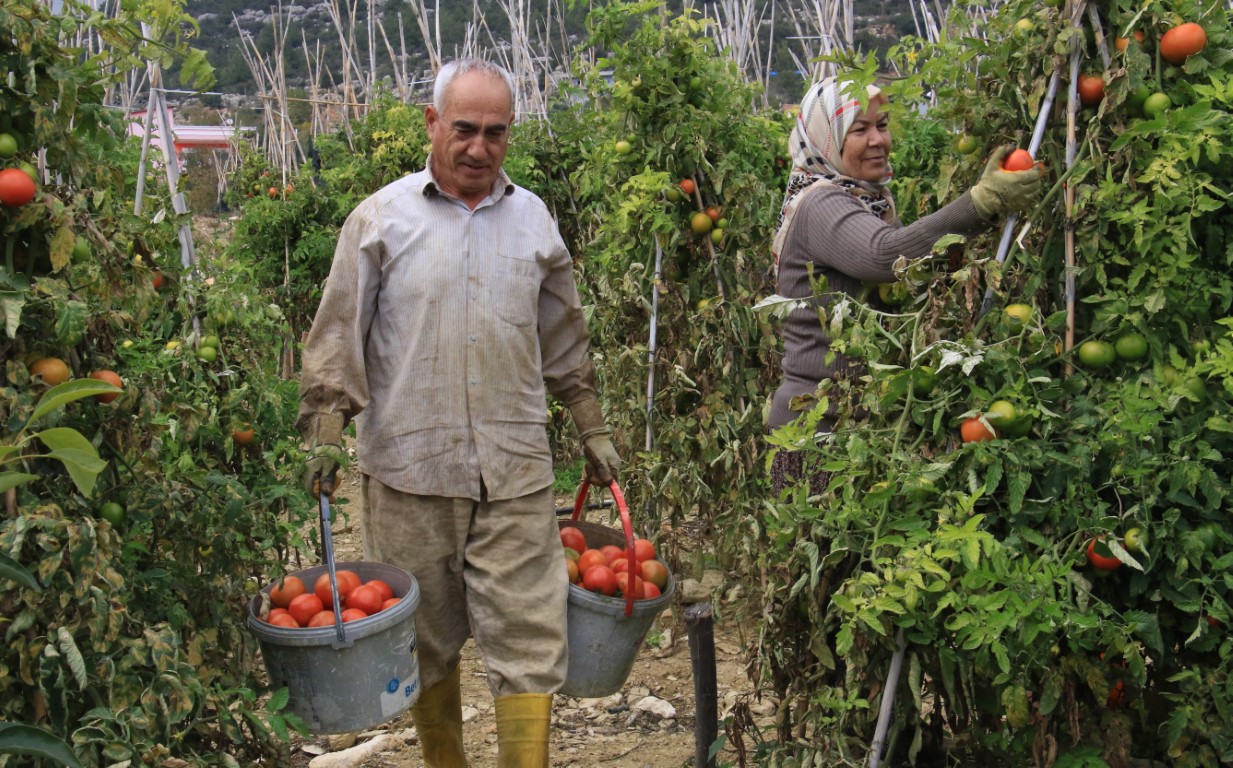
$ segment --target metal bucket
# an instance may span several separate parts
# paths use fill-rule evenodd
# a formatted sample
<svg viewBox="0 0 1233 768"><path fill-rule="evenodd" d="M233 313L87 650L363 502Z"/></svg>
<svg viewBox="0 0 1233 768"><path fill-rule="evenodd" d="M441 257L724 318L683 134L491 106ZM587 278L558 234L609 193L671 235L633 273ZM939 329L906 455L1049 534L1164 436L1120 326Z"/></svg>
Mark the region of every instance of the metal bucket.
<svg viewBox="0 0 1233 768"><path fill-rule="evenodd" d="M630 674L642 645L656 617L670 603L675 591L675 578L669 573L668 583L660 596L647 600L636 600L629 604L626 599L599 595L573 584L569 585L567 616L568 662L567 678L559 693L578 698L593 698L611 695L620 689ZM559 527L577 527L584 533L589 547L597 548L610 544L626 548L633 535L624 501L614 483L613 490L626 530L625 534L611 528L577 519L585 493L579 493L574 519L558 521Z"/></svg>
<svg viewBox="0 0 1233 768"><path fill-rule="evenodd" d="M304 720L311 732L318 734L344 733L367 729L385 722L407 709L417 700L420 692L414 613L420 603L419 586L412 575L394 566L375 562L339 562L335 568L352 570L365 582L374 578L387 582L400 602L369 617L342 624L342 640L337 626L314 628L288 628L271 625L259 619L260 595L250 602L247 624L259 641L272 689L287 687L290 697L287 708ZM291 574L300 577L310 589L328 565L321 565ZM268 593L273 583L262 590Z"/></svg>

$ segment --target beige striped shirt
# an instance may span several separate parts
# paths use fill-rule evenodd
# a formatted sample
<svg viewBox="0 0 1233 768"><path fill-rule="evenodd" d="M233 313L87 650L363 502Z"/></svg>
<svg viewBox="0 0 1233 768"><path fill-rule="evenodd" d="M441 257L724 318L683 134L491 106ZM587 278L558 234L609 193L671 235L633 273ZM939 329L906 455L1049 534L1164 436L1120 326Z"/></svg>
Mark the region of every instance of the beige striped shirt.
<svg viewBox="0 0 1233 768"><path fill-rule="evenodd" d="M568 252L545 203L501 174L491 195L473 209L439 190L428 168L386 186L356 207L343 226L321 302L303 352L301 415L339 410L356 421L358 468L388 486L413 494L480 499L482 481L491 500L511 499L543 489L554 480L548 442L546 390L569 406L596 395L594 372L588 350L588 336Z"/></svg>

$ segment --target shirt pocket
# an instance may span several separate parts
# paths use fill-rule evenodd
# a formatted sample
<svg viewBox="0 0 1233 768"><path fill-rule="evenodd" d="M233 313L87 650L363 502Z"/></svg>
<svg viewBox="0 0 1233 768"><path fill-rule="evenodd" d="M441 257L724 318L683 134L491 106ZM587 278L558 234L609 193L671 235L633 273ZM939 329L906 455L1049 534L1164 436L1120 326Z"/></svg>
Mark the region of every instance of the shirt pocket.
<svg viewBox="0 0 1233 768"><path fill-rule="evenodd" d="M494 304L498 315L509 324L519 327L526 327L536 325L538 317L538 303L540 284L539 279L511 274L498 274L493 288Z"/></svg>

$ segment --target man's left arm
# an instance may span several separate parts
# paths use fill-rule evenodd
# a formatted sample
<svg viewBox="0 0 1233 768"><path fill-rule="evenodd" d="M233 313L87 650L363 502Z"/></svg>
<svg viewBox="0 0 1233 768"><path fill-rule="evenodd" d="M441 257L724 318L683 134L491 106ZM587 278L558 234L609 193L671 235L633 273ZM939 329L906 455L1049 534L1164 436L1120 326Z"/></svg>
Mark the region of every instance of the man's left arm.
<svg viewBox="0 0 1233 768"><path fill-rule="evenodd" d="M595 372L589 353L589 336L573 273L572 261L559 237L553 253L553 266L549 275L542 285L539 298L539 330L544 379L548 391L568 406L575 424L586 460L587 480L595 485L608 486L615 480L619 472L621 461L611 441L611 431L604 419L598 400Z"/></svg>

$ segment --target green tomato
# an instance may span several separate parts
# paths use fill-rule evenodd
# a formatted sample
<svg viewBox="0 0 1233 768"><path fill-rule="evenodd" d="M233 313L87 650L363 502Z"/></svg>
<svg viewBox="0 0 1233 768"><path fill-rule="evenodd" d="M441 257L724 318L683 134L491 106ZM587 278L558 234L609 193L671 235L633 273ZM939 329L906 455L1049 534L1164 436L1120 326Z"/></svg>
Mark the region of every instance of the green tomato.
<svg viewBox="0 0 1233 768"><path fill-rule="evenodd" d="M622 155L630 153L632 150L632 146L629 141L623 140L619 140L614 144L614 148L617 153Z"/></svg>
<svg viewBox="0 0 1233 768"><path fill-rule="evenodd" d="M967 134L960 134L954 141L954 148L959 154L968 155L976 151L979 147L979 143L977 139Z"/></svg>
<svg viewBox="0 0 1233 768"><path fill-rule="evenodd" d="M117 502L106 502L98 509L98 516L102 519L107 521L114 527L118 527L122 525L126 517L126 511L124 507Z"/></svg>
<svg viewBox="0 0 1233 768"><path fill-rule="evenodd" d="M913 395L919 398L927 397L934 389L936 380L936 376L933 368L929 366L922 366L911 371L911 380Z"/></svg>
<svg viewBox="0 0 1233 768"><path fill-rule="evenodd" d="M1145 117L1149 118L1153 118L1167 110L1173 105L1169 95L1158 92L1147 97L1143 103L1142 110Z"/></svg>
<svg viewBox="0 0 1233 768"><path fill-rule="evenodd" d="M1139 527L1131 527L1125 533L1123 539L1123 545L1127 550L1135 552L1145 553L1148 542L1148 534Z"/></svg>
<svg viewBox="0 0 1233 768"><path fill-rule="evenodd" d="M1013 403L1005 399L993 401L984 412L985 419L993 426L998 429L1004 429L1012 425L1018 417L1018 413Z"/></svg>
<svg viewBox="0 0 1233 768"><path fill-rule="evenodd" d="M1013 328L1018 329L1023 327L1031 321L1033 314L1033 310L1030 305L1022 303L1017 303L1006 306L1003 311L1008 325Z"/></svg>
<svg viewBox="0 0 1233 768"><path fill-rule="evenodd" d="M1181 382L1180 388L1183 393L1196 400L1201 401L1207 399L1207 387L1205 382L1197 376L1191 376Z"/></svg>
<svg viewBox="0 0 1233 768"><path fill-rule="evenodd" d="M220 345L220 338L216 335L211 334L203 337L201 341L201 347L211 347L217 350Z"/></svg>
<svg viewBox="0 0 1233 768"><path fill-rule="evenodd" d="M17 154L19 148L19 144L17 140L12 134L6 133L0 133L0 159L8 159Z"/></svg>
<svg viewBox="0 0 1233 768"><path fill-rule="evenodd" d="M1123 335L1115 341L1114 348L1116 356L1121 359L1135 361L1143 359L1148 354L1148 340L1141 334L1132 332Z"/></svg>
<svg viewBox="0 0 1233 768"><path fill-rule="evenodd" d="M1116 358L1116 353L1112 344L1097 340L1089 340L1080 345L1078 351L1079 360L1083 366L1090 369L1096 370L1109 366Z"/></svg>
<svg viewBox="0 0 1233 768"><path fill-rule="evenodd" d="M71 255L72 261L79 263L84 261L91 256L92 250L89 242L84 236L77 236Z"/></svg>
<svg viewBox="0 0 1233 768"><path fill-rule="evenodd" d="M218 353L216 347L202 346L197 351L197 357L202 361L208 363L214 362L217 358Z"/></svg>

